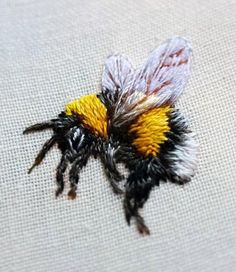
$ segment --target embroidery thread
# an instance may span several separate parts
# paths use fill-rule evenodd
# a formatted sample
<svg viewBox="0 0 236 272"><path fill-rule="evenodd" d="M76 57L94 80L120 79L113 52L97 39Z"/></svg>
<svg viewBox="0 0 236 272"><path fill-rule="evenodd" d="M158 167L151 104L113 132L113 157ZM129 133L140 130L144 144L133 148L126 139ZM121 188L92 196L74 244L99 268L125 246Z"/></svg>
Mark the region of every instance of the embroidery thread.
<svg viewBox="0 0 236 272"><path fill-rule="evenodd" d="M105 64L102 77L102 88L100 94L91 94L80 97L67 104L64 111L56 118L46 122L36 124L25 129L23 134L52 128L53 136L45 143L28 172L32 171L35 166L39 165L52 146L57 143L62 155L56 174L56 181L57 185L56 196L60 195L64 188L64 173L70 164L69 176L70 190L67 195L71 199L75 199L80 170L86 165L90 155L100 159L114 193L125 195L123 204L126 220L129 226L132 217L140 234L151 234L140 214L140 210L147 200L153 187L167 181L181 185L189 182L195 172L197 161L197 146L192 133L185 118L174 105L182 92L190 72L192 50L187 40L180 37L174 37L164 43L150 54L143 66L139 69L134 70L128 58L118 54L109 56ZM123 163L129 172L124 188L120 189L119 182L125 178L117 170L117 163Z"/></svg>

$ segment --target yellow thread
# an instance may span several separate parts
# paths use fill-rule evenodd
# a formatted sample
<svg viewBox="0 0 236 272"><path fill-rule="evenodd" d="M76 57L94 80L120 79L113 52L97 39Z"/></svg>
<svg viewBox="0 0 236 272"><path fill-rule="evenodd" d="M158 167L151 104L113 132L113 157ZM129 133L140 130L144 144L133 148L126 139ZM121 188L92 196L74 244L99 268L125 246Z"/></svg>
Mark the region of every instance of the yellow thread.
<svg viewBox="0 0 236 272"><path fill-rule="evenodd" d="M107 138L107 112L106 108L95 94L89 94L91 95L86 95L79 98L81 99L76 99L66 105L65 110L66 115L70 116L71 115L75 115L79 116L80 119L84 126L90 130L97 136L103 137Z"/></svg>
<svg viewBox="0 0 236 272"><path fill-rule="evenodd" d="M140 153L146 156L153 155L151 156L156 156L160 150L160 145L167 140L166 133L170 131L170 128L168 124L168 114L172 109L168 106L166 107L154 108L147 112L140 115L134 124L132 124L129 130L129 133L135 133L135 139L133 140L133 144L137 149Z"/></svg>

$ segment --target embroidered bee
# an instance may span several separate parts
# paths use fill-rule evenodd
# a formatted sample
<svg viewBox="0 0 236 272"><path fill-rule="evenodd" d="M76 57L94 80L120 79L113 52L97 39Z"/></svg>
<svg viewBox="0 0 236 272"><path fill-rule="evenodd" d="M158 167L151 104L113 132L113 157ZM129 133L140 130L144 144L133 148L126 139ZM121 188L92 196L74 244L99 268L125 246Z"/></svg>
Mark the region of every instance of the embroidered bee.
<svg viewBox="0 0 236 272"><path fill-rule="evenodd" d="M197 146L184 116L173 106L182 92L190 71L192 50L189 44L183 37L173 37L151 53L141 68L134 70L128 58L119 54L108 57L105 64L102 77L102 88L100 94L89 94L74 100L66 105L64 111L50 121L36 124L25 129L24 133L28 133L52 128L53 135L43 146L29 171L41 163L46 154L55 143L61 151L62 156L56 172L57 196L63 192L64 186L64 174L68 166L70 166L69 175L70 189L67 196L71 199L75 199L80 170L85 166L90 156L101 159L107 177L115 194L124 194L123 206L127 223L130 224L132 218L139 232L144 235L150 233L140 212L148 198L153 187L167 181L181 185L187 183L195 173ZM118 183L125 178L117 170L117 163L123 163L129 172L123 191Z"/></svg>

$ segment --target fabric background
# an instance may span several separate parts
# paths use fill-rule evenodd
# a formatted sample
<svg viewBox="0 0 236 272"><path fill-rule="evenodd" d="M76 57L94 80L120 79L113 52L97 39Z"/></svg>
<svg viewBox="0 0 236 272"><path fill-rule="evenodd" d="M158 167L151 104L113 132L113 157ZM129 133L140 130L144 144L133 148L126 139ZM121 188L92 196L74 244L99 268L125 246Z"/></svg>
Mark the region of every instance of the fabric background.
<svg viewBox="0 0 236 272"><path fill-rule="evenodd" d="M236 121L236 74L236 0L183 1L177 0L121 1L97 0L93 1L63 0L52 1L40 0L0 0L0 125L1 167L0 202L0 271L34 272L49 271L77 271L81 272L102 271L125 272L188 271L236 271L236 139L235 135ZM44 141L50 136L50 132L23 136L22 131L28 125L55 117L64 107L65 103L76 97L99 90L102 66L107 56L113 52L121 52L129 55L135 65L140 65L152 49L173 35L182 35L191 40L194 52L194 65L191 77L178 105L190 118L193 129L196 133L200 148L198 173L191 183L183 188L167 183L153 191L143 213L152 233L150 237L140 237L133 226L127 227L123 213L121 199L113 195L98 161L90 160L88 166L82 171L78 197L75 201L68 201L65 194L55 201L55 169L61 156L55 147L40 166L29 176L27 170Z"/></svg>

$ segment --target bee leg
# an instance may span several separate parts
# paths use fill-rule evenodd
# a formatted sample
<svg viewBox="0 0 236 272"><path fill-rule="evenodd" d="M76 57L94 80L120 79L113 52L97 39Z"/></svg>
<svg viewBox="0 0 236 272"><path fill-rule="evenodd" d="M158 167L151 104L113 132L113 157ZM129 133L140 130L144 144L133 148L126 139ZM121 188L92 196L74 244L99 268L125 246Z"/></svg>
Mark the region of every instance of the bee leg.
<svg viewBox="0 0 236 272"><path fill-rule="evenodd" d="M79 174L82 168L86 165L90 155L90 154L89 150L88 153L82 152L84 153L80 153L73 162L69 173L70 191L69 190L68 195L69 199L73 199L72 200L76 198L76 195L77 185L79 181Z"/></svg>
<svg viewBox="0 0 236 272"><path fill-rule="evenodd" d="M114 161L112 164L106 163L108 162L103 162L105 173L109 181L111 186L114 193L120 195L124 193L118 186L117 183L121 181L124 177L119 173L116 167Z"/></svg>
<svg viewBox="0 0 236 272"><path fill-rule="evenodd" d="M56 175L56 179L57 187L56 192L55 194L57 198L63 191L64 189L64 174L67 168L69 162L68 155L69 155L67 152L62 155L61 160L58 166L57 167Z"/></svg>
<svg viewBox="0 0 236 272"><path fill-rule="evenodd" d="M117 183L124 179L124 176L120 174L116 166L116 162L114 156L114 155L116 151L115 149L109 146L107 150L105 150L103 155L101 155L101 160L103 164L105 172L106 175L109 181L111 186L114 193L120 195L124 193L118 186Z"/></svg>
<svg viewBox="0 0 236 272"><path fill-rule="evenodd" d="M150 233L149 229L147 227L143 218L139 213L139 209L143 208L144 205L148 198L150 194L151 189L153 188L153 184L151 179L141 180L133 179L135 178L135 174L130 174L127 181L126 186L126 191L124 201L124 208L126 220L129 226L130 224L131 218L134 218L138 232L143 235L149 235Z"/></svg>
<svg viewBox="0 0 236 272"><path fill-rule="evenodd" d="M124 202L124 207L126 220L129 226L132 216L135 220L136 226L139 233L143 235L150 235L150 233L149 229L146 225L143 218L139 213L138 211L139 209L139 205L135 199L128 194L126 192Z"/></svg>
<svg viewBox="0 0 236 272"><path fill-rule="evenodd" d="M29 175L31 173L35 166L39 165L42 161L44 158L46 154L56 142L56 135L54 135L47 141L46 141L42 148L35 159L34 163L33 164L28 171Z"/></svg>
<svg viewBox="0 0 236 272"><path fill-rule="evenodd" d="M111 179L109 179L110 183L111 186L114 193L118 195L121 195L125 193L118 187L118 186L116 182L117 181L115 181Z"/></svg>
<svg viewBox="0 0 236 272"><path fill-rule="evenodd" d="M35 124L26 128L23 132L23 134L26 134L38 131L43 131L41 130L49 129L54 127L54 122L50 121L46 122L44 122Z"/></svg>
<svg viewBox="0 0 236 272"><path fill-rule="evenodd" d="M172 174L174 175L169 174L168 177L170 182L180 185L182 185L182 186L191 181L191 178L189 177L182 178L177 175Z"/></svg>

